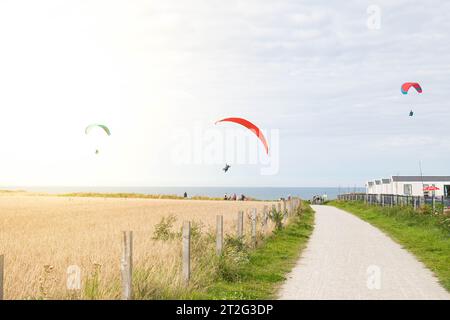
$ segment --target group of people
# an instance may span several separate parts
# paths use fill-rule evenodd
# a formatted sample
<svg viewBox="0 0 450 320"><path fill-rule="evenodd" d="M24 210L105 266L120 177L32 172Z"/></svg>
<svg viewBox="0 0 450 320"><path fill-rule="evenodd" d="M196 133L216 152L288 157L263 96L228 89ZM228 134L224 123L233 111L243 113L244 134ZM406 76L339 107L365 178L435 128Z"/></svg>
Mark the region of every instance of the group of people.
<svg viewBox="0 0 450 320"><path fill-rule="evenodd" d="M327 201L327 195L325 194L321 195L317 195L313 196L313 198L312 203L315 204L321 204Z"/></svg>
<svg viewBox="0 0 450 320"><path fill-rule="evenodd" d="M283 197L279 198L280 201L285 201L286 200L290 201L291 199L291 195L288 195L287 199Z"/></svg>
<svg viewBox="0 0 450 320"><path fill-rule="evenodd" d="M231 200L236 201L237 199L238 201L237 196L235 192L233 195L228 196L227 192L226 194L225 192L224 199L225 200ZM243 194L241 194L239 198L240 201L245 201L246 199L245 195Z"/></svg>
<svg viewBox="0 0 450 320"><path fill-rule="evenodd" d="M237 196L235 192L233 195L228 196L228 195L226 192L223 199L226 200L230 200L237 201L235 200L243 201L247 200L246 196L243 194L241 194L238 200ZM183 196L184 198L188 198L188 196L187 192L184 192Z"/></svg>

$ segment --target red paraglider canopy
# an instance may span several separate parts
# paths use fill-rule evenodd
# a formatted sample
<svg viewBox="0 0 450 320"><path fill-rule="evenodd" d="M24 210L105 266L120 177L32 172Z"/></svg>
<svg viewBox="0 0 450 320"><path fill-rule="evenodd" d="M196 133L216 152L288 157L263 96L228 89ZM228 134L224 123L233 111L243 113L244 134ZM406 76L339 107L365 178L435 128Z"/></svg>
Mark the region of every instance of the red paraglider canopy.
<svg viewBox="0 0 450 320"><path fill-rule="evenodd" d="M405 82L401 87L401 91L403 94L407 94L410 88L413 87L415 88L418 93L422 93L422 89L419 83L413 82Z"/></svg>
<svg viewBox="0 0 450 320"><path fill-rule="evenodd" d="M220 122L233 122L241 125L251 130L260 140L263 144L265 148L267 155L269 151L268 143L260 129L255 125L246 119L234 117L229 117L231 118L227 118L217 121L216 124Z"/></svg>

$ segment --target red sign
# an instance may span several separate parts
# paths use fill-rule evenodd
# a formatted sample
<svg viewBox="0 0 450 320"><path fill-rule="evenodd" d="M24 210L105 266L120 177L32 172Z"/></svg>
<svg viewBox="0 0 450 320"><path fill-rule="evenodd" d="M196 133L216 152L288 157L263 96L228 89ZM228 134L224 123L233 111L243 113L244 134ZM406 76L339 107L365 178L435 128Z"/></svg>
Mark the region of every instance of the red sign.
<svg viewBox="0 0 450 320"><path fill-rule="evenodd" d="M425 187L424 190L425 191L432 191L441 190L437 187L435 186L427 186L429 187Z"/></svg>

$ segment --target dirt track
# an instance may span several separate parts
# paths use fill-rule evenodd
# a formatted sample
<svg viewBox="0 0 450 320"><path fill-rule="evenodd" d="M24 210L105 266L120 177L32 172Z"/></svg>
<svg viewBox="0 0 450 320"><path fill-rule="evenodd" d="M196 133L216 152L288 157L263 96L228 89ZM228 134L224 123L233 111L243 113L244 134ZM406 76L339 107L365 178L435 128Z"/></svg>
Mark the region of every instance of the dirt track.
<svg viewBox="0 0 450 320"><path fill-rule="evenodd" d="M450 295L444 288L440 286L433 274L412 255L376 228L354 216L339 209L327 206L312 206L316 212L316 226L307 248L281 289L279 295L280 299L450 299Z"/></svg>

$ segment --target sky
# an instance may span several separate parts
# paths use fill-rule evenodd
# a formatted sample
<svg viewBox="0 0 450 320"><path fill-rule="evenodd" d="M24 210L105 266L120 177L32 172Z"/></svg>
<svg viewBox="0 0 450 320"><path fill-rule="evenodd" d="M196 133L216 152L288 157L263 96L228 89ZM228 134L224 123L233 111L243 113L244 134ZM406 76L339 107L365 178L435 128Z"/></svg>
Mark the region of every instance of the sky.
<svg viewBox="0 0 450 320"><path fill-rule="evenodd" d="M366 180L398 174L418 175L420 160L425 175L450 175L449 105L450 45L450 1L333 1L266 0L226 1L94 0L64 1L0 0L0 160L0 186L355 186L363 186ZM258 125L265 133L270 146L269 156L251 132L235 124L214 122L225 117L243 117ZM408 81L420 82L424 93L401 94L400 85ZM91 123L107 124L112 135L108 138L99 130L86 135L83 129ZM247 153L243 161L234 161L233 155ZM221 170L228 161L232 167L226 174ZM236 144L224 142L231 134ZM408 117L410 109L416 114Z"/></svg>

